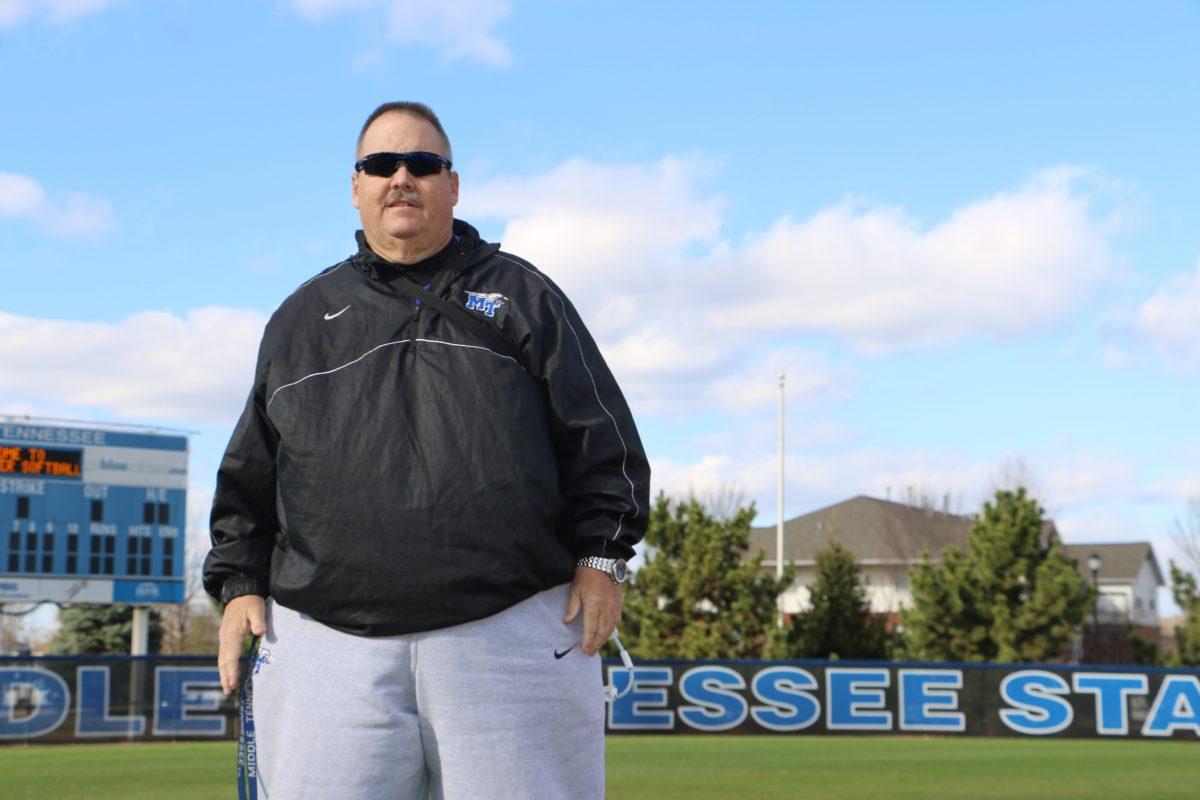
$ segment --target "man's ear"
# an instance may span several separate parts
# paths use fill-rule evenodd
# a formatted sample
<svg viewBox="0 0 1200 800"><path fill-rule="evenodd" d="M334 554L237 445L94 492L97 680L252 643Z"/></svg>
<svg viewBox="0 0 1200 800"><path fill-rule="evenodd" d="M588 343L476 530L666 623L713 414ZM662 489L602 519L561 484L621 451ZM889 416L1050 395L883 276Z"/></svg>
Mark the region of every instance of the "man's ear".
<svg viewBox="0 0 1200 800"><path fill-rule="evenodd" d="M358 180L359 176L356 170L352 175L352 202L355 208L359 208L359 200L357 191L358 185Z"/></svg>
<svg viewBox="0 0 1200 800"><path fill-rule="evenodd" d="M456 206L458 201L459 176L457 172L451 171L450 175L451 185L452 206Z"/></svg>

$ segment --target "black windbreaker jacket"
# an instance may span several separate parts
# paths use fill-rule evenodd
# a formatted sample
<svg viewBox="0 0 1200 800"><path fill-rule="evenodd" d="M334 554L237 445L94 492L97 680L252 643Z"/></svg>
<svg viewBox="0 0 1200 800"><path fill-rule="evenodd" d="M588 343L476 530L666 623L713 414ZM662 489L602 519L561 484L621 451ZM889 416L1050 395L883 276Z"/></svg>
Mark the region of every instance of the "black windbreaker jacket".
<svg viewBox="0 0 1200 800"><path fill-rule="evenodd" d="M404 270L375 256L359 232L359 253L302 284L270 318L262 338L252 391L219 468L211 518L212 548L204 564L204 588L224 602L244 594L261 594L337 629L364 635L388 635L436 629L492 615L546 588L570 581L579 556L631 557L648 520L649 467L627 403L578 314L559 288L533 266L482 241L472 227L456 219L453 249L441 269L417 281L442 298L469 307L511 341L523 364L495 351L468 327L401 293L388 282Z"/></svg>

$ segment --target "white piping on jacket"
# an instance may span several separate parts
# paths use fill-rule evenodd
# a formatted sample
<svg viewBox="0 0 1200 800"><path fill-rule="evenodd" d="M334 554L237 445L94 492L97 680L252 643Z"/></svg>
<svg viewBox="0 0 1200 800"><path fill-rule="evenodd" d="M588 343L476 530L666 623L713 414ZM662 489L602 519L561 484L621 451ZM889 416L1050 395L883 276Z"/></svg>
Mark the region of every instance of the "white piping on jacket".
<svg viewBox="0 0 1200 800"><path fill-rule="evenodd" d="M491 353L496 356L517 363L512 357L498 353L486 347L422 338L397 340L383 343L366 352L349 362L330 370L316 372L308 374L297 380L280 386L273 391L265 406L268 407L278 393L284 389L294 386L312 377L331 374L359 362L371 354L384 347L411 342L422 342L481 350Z"/></svg>
<svg viewBox="0 0 1200 800"><path fill-rule="evenodd" d="M465 348L483 350L501 358L507 359L517 365L517 360L507 355L499 353L486 347L474 345L462 344L439 340L420 338L412 340L416 342L425 342Z"/></svg>
<svg viewBox="0 0 1200 800"><path fill-rule="evenodd" d="M326 272L320 273L308 279L297 287L296 291L306 286L310 283L318 279L331 275L347 263L349 263L344 261Z"/></svg>
<svg viewBox="0 0 1200 800"><path fill-rule="evenodd" d="M636 500L635 489L626 469L628 449L615 418L600 398L598 387L593 374L585 359L581 341L569 318L563 298L552 288L547 280L541 274L516 260L498 251L495 255L516 265L539 278L550 292L559 300L562 311L562 316L575 338L582 363L592 382L594 394L600 406L612 422L623 450L622 473L629 484L631 495L631 501L635 510L635 515L640 514L640 507ZM622 528L625 511L618 519L618 525L612 536L612 541L616 541Z"/></svg>
<svg viewBox="0 0 1200 800"><path fill-rule="evenodd" d="M382 343L349 362L330 370L316 372L308 374L295 381L280 386L273 392L264 407L269 407L270 404L278 394L282 390L296 385L312 377L331 374L341 370L358 362L380 349L387 346L406 343L411 339L403 339Z"/></svg>

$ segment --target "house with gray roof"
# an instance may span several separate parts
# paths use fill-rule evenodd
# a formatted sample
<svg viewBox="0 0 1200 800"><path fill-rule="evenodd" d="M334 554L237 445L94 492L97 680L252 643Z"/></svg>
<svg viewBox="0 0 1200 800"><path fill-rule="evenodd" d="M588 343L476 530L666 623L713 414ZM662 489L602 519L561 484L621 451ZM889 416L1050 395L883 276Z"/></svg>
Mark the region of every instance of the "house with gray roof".
<svg viewBox="0 0 1200 800"><path fill-rule="evenodd" d="M809 587L815 578L816 554L832 539L855 555L873 612L888 614L895 623L899 610L913 605L908 570L920 563L924 549L936 563L945 547L966 548L974 517L864 496L858 496L786 521L784 525L784 562L796 565L797 579L781 598L782 611L791 615L809 609ZM1102 594L1097 609L1102 627L1133 624L1140 636L1158 642L1157 587L1165 585L1150 543L1145 542L1122 544L1074 544L1062 546L1067 557L1074 560L1084 580L1093 581L1087 562L1093 551L1102 558L1098 584ZM763 569L774 574L776 563L776 528L772 527L751 528L748 554L764 552ZM1044 522L1043 537L1060 539L1053 521Z"/></svg>
<svg viewBox="0 0 1200 800"><path fill-rule="evenodd" d="M1104 544L1064 544L1063 549L1066 557L1075 561L1081 575L1089 584L1094 580L1087 563L1093 552L1100 557L1101 567L1097 576L1101 597L1096 609L1100 625L1121 625L1128 623L1138 628L1152 628L1157 631L1160 624L1157 606L1157 588L1166 585L1151 545L1148 541Z"/></svg>

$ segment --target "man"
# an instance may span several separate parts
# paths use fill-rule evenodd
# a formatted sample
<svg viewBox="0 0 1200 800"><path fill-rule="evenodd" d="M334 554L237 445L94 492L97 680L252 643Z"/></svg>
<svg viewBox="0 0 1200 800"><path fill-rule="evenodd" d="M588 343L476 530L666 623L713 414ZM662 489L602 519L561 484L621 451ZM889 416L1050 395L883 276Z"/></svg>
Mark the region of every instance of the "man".
<svg viewBox="0 0 1200 800"><path fill-rule="evenodd" d="M601 798L603 794L603 699L598 651L620 620L624 565L647 526L649 468L626 402L578 315L557 286L533 266L480 240L472 226L452 218L460 187L448 140L434 112L419 103L389 103L374 111L360 132L351 189L362 223L357 254L305 282L275 311L264 332L251 394L219 469L211 521L212 548L204 567L205 589L225 603L218 662L224 692L238 682L238 658L247 633L263 637L252 675L259 789L266 798L520 798Z"/></svg>

